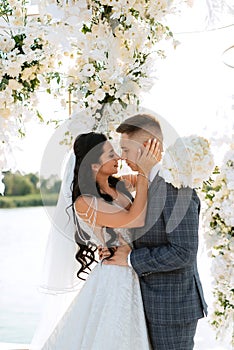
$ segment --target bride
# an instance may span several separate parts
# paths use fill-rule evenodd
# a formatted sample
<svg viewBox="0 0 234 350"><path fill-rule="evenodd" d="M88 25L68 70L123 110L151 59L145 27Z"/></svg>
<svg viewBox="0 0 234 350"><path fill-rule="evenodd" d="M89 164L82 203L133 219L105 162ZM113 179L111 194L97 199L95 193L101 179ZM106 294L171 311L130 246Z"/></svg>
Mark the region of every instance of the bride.
<svg viewBox="0 0 234 350"><path fill-rule="evenodd" d="M120 350L146 350L150 349L138 277L131 267L125 267L105 265L100 261L93 269L91 265L96 262L95 255L98 246L107 247L110 254L106 259L111 258L118 246L127 242L131 246L131 237L127 232L127 228L143 226L146 213L148 185L148 175L152 167L160 157L159 145L155 140L149 141L143 151L139 151L137 163L138 175L134 178L136 194L133 202L130 193L127 189L127 176L120 179L114 176L118 171L118 162L120 158L115 152L105 135L92 132L79 135L74 143L75 166L71 189L72 193L72 203L71 207L76 229L74 233L78 249L76 260L80 263L77 273L78 279L87 280L40 349L47 350Z"/></svg>

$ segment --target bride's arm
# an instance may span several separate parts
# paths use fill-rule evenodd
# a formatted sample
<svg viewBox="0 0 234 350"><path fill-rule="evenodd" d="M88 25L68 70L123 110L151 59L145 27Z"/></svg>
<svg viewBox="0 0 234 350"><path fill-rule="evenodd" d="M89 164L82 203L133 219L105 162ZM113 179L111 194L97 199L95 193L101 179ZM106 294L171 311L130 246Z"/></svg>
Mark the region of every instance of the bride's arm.
<svg viewBox="0 0 234 350"><path fill-rule="evenodd" d="M144 222L146 213L147 203L148 181L144 176L138 175L137 185L136 196L132 205L128 211L119 207L114 206L108 203L101 199L97 199L97 208L95 218L96 225L110 227L114 228L121 227L139 227L144 226ZM85 196L80 196L75 203L75 207L80 216L86 214L87 219L92 220L93 212L94 208L90 209L92 198Z"/></svg>
<svg viewBox="0 0 234 350"><path fill-rule="evenodd" d="M95 220L96 225L110 227L114 228L121 227L127 228L144 226L147 206L148 180L148 174L152 167L157 161L159 158L159 144L154 141L152 143L148 143L143 153L138 160L138 167L142 170L137 174L136 191L136 195L133 203L129 210L126 210L109 204L101 199L98 199L98 203L96 211ZM75 203L75 208L80 215L86 215L87 219L92 220L93 212L90 208L92 199L88 196L80 196Z"/></svg>

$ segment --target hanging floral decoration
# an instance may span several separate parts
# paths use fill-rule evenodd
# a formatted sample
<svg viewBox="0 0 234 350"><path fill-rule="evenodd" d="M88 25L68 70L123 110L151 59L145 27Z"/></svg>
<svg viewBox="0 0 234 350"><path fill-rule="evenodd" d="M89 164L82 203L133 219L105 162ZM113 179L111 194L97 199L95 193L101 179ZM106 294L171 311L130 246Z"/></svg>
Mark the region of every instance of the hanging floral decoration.
<svg viewBox="0 0 234 350"><path fill-rule="evenodd" d="M203 221L205 242L207 251L212 260L212 264L211 271L213 279L213 290L214 300L212 313L210 319L211 324L216 330L218 338L223 339L225 336L234 345L233 319L234 311L234 276L233 272L234 252L234 162L234 143L232 143L230 149L226 154L224 158L223 163L220 169L216 168L216 174L210 181L205 183L203 189L204 199L207 207L203 215Z"/></svg>
<svg viewBox="0 0 234 350"><path fill-rule="evenodd" d="M113 123L118 124L123 117L132 113L133 107L137 108L140 102L140 94L145 91L149 91L155 80L155 72L158 59L166 56L160 44L169 38L173 44L173 36L168 26L163 23L165 16L175 10L172 1L132 0L113 1L99 0L80 0L78 1L46 1L42 2L40 10L41 17L45 20L52 19L54 29L51 35L54 41L62 42L64 59L66 70L64 74L64 86L70 93L70 101L77 124L82 123L83 118L89 118L93 123L92 128L104 131L111 129ZM65 66L61 66L62 71Z"/></svg>
<svg viewBox="0 0 234 350"><path fill-rule="evenodd" d="M14 150L19 142L19 136L24 136L25 132L25 123L33 118L39 118L42 122L42 117L37 107L38 101L37 93L40 88L49 88L52 78L59 80L59 75L56 70L55 63L57 59L56 55L56 51L53 43L49 42L46 36L49 30L38 18L29 18L27 14L27 2L24 0L2 0L0 4L0 109L0 169L5 171L14 168Z"/></svg>
<svg viewBox="0 0 234 350"><path fill-rule="evenodd" d="M141 92L148 91L154 83L157 59L166 56L161 45L170 38L173 45L173 35L164 21L167 14L175 12L184 1L123 0L119 1L92 0L64 1L43 0L39 2L39 14L35 16L29 16L27 11L28 5L27 0L2 0L0 6L0 150L3 155L0 159L0 171L6 171L13 167L9 159L9 154L14 148L13 139L25 135L25 123L35 117L42 121L44 117L38 109L38 91L44 91L52 93L54 89L63 106L69 105L69 114L73 113L71 120L72 126L79 129L80 124L88 125L93 130L107 131L112 129L125 117L135 112L139 105ZM68 130L67 136L72 140L72 134Z"/></svg>
<svg viewBox="0 0 234 350"><path fill-rule="evenodd" d="M18 117L20 122L23 118L26 111L31 110L35 113L34 107L37 105L37 98L36 93L43 84L43 75L47 73L52 73L56 76L57 74L55 64L57 59L56 55L56 51L53 43L48 41L47 36L49 29L41 22L39 18L29 18L27 14L26 0L3 0L0 5L1 30L0 39L0 104L0 117L7 119L11 116ZM20 131L23 135L23 127ZM47 78L46 83L49 83Z"/></svg>
<svg viewBox="0 0 234 350"><path fill-rule="evenodd" d="M170 183L177 188L185 187L196 188L202 188L203 182L209 179L214 168L214 160L208 140L202 137L196 135L192 135L187 137L178 138L175 143L167 148L162 160L162 166L159 174L164 178L166 182Z"/></svg>

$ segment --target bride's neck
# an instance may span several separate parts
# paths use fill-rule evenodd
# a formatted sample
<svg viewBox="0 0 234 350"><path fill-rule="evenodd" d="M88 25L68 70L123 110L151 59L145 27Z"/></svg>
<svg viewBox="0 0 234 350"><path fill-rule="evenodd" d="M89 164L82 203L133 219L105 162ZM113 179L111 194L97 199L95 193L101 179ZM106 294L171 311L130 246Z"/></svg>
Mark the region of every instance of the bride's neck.
<svg viewBox="0 0 234 350"><path fill-rule="evenodd" d="M98 176L98 174L96 180L98 184L101 191L102 192L106 193L111 195L113 191L115 191L114 189L110 187L108 179L109 179L109 176Z"/></svg>

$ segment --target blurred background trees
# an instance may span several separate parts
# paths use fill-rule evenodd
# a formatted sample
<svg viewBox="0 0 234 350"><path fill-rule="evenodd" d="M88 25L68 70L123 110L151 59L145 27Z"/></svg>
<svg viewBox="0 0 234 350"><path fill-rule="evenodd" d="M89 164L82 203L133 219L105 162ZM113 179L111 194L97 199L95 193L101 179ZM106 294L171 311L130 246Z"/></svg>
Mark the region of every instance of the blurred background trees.
<svg viewBox="0 0 234 350"><path fill-rule="evenodd" d="M40 177L38 173L29 173L24 175L19 172L12 173L11 171L6 172L4 177L5 191L5 195L0 198L0 208L6 208L21 207L30 206L51 205L56 205L59 191L61 185L61 181L57 175L52 175L48 178L44 178ZM40 194L43 193L43 196Z"/></svg>

